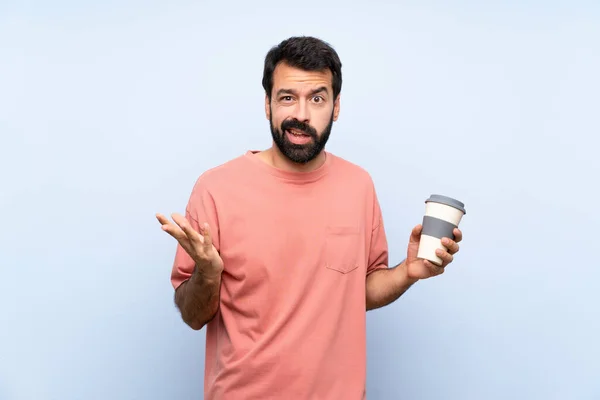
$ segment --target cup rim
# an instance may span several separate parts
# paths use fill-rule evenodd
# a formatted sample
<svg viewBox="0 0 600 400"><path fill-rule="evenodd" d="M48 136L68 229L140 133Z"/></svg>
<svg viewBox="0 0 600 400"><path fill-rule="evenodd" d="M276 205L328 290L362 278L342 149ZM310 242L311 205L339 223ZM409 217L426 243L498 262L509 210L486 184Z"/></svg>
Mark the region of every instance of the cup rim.
<svg viewBox="0 0 600 400"><path fill-rule="evenodd" d="M466 211L464 203L456 199L446 196L437 194L433 194L424 202L426 203L431 202L438 203L453 207L459 210L464 214L466 214Z"/></svg>

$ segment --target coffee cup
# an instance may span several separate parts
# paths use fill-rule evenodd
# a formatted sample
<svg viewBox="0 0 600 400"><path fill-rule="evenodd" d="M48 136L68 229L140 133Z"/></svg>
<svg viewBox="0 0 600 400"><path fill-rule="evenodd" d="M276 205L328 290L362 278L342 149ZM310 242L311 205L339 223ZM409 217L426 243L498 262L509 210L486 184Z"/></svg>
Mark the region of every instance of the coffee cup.
<svg viewBox="0 0 600 400"><path fill-rule="evenodd" d="M457 228L466 211L463 203L455 199L445 196L432 194L425 202L426 204L425 214L423 218L422 229L419 247L417 257L423 259L428 260L434 264L441 267L443 260L436 255L436 249L448 250L442 243L441 239L446 237L454 240L453 229Z"/></svg>

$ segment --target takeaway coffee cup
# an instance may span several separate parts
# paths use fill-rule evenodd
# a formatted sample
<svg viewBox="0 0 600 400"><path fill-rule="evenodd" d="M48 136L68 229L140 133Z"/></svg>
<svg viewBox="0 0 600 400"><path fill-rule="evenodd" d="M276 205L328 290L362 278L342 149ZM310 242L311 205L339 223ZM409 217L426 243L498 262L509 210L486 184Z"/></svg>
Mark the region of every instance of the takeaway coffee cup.
<svg viewBox="0 0 600 400"><path fill-rule="evenodd" d="M440 195L433 194L425 201L426 205L425 214L423 218L422 230L417 257L428 260L437 265L441 265L443 261L436 254L437 249L447 250L445 246L440 242L443 237L454 239L453 231L459 224L462 218L466 213L463 203L455 199Z"/></svg>

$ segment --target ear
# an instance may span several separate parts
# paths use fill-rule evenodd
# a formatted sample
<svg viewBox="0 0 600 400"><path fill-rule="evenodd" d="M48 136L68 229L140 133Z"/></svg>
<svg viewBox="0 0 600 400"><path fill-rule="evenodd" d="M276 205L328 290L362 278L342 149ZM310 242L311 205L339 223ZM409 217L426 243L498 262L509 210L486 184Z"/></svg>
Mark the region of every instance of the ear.
<svg viewBox="0 0 600 400"><path fill-rule="evenodd" d="M268 96L266 94L265 97L265 113L267 120L270 120L271 115L270 114L270 100Z"/></svg>
<svg viewBox="0 0 600 400"><path fill-rule="evenodd" d="M340 96L339 94L334 103L333 120L336 121L337 121L340 111L340 100L341 94Z"/></svg>

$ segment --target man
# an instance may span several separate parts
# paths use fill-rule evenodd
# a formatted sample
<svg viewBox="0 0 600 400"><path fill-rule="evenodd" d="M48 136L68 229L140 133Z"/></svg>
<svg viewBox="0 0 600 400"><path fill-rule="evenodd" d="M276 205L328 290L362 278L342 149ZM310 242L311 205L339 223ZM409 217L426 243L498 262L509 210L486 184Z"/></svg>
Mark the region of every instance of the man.
<svg viewBox="0 0 600 400"><path fill-rule="evenodd" d="M163 229L178 241L171 279L175 292L175 301L185 322L196 331L206 326L205 398L231 400L298 399L357 400L365 398L366 366L365 311L385 306L398 298L416 281L439 275L452 260L462 236L456 228L454 240L443 238L448 251L437 252L444 262L441 268L416 257L422 226L416 225L410 236L406 260L394 267L388 266L388 247L380 208L371 177L363 169L324 150L333 124L340 112L341 64L337 54L326 42L310 37L291 37L270 50L265 59L263 81L266 117L270 122L273 146L265 151L250 151L202 174L193 188L184 216L173 214L174 224L162 215L156 215Z"/></svg>

